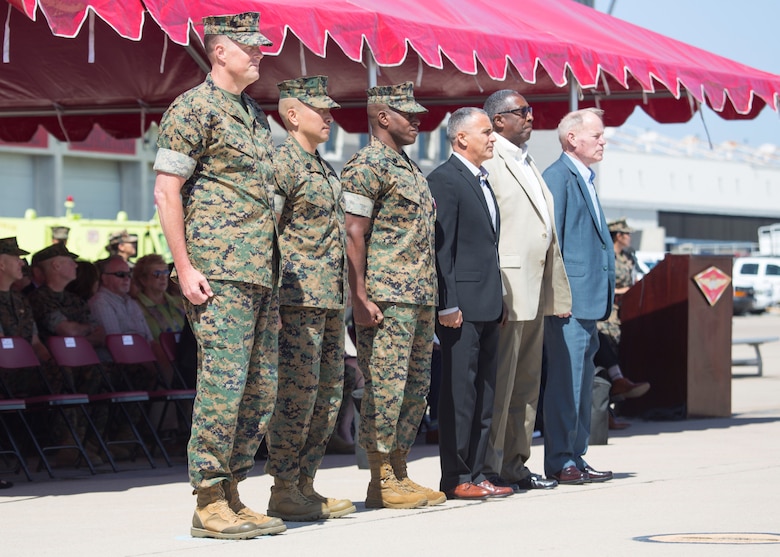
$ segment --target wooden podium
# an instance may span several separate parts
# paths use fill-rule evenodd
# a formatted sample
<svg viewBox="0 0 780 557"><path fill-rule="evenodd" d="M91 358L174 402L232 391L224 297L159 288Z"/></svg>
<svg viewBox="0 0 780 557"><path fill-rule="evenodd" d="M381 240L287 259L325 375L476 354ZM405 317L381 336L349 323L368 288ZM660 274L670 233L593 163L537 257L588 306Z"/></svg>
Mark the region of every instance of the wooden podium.
<svg viewBox="0 0 780 557"><path fill-rule="evenodd" d="M660 419L692 417L726 417L731 415L731 329L733 290L730 280L732 272L731 256L668 255L622 297L620 311L622 326L620 349L621 368L626 376L635 382L650 381L651 390L642 397L626 400L620 407L621 414ZM712 305L708 299L714 298L720 292L720 297Z"/></svg>

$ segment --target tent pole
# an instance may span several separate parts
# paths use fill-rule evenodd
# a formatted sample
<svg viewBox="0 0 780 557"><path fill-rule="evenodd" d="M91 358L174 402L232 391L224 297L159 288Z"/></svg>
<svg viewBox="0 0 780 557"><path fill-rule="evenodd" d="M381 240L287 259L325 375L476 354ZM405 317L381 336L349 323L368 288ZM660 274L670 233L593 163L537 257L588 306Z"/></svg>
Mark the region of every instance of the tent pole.
<svg viewBox="0 0 780 557"><path fill-rule="evenodd" d="M576 81L571 71L572 70L567 70L569 86L569 110L572 112L578 110L578 91Z"/></svg>
<svg viewBox="0 0 780 557"><path fill-rule="evenodd" d="M377 86L377 64L369 47L367 50L367 56L368 86L369 88Z"/></svg>

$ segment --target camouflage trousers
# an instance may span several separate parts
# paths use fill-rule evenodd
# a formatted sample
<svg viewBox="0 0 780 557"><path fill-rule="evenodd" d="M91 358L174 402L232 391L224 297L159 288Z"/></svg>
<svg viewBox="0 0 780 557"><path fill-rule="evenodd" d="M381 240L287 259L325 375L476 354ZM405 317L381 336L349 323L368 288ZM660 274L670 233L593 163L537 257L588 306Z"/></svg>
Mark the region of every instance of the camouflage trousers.
<svg viewBox="0 0 780 557"><path fill-rule="evenodd" d="M362 371L365 379L364 393L361 405L361 418L359 436L360 445L368 451L391 452L396 449L407 450L411 448L426 408L426 398L430 385L430 370L434 325L435 307L384 302L378 302L378 306L385 316L379 327L356 326L358 364Z"/></svg>
<svg viewBox="0 0 780 557"><path fill-rule="evenodd" d="M612 312L606 321L601 321L597 322L597 327L598 331L607 336L614 352L618 353L621 334L621 322L619 316L619 306L615 303L612 308Z"/></svg>
<svg viewBox="0 0 780 557"><path fill-rule="evenodd" d="M232 478L242 481L254 465L254 460L273 410L277 392L278 292L261 286L237 282L212 280L210 286L215 295L205 304L194 306L185 299L185 309L198 345L197 393L193 406L192 428L188 448L189 477L193 488L208 487Z"/></svg>
<svg viewBox="0 0 780 557"><path fill-rule="evenodd" d="M280 306L281 327L279 335L278 399L268 429L268 459L265 470L271 475L289 481L296 481L301 473L313 478L322 461L328 441L334 428L342 400L344 384L344 310L303 307Z"/></svg>

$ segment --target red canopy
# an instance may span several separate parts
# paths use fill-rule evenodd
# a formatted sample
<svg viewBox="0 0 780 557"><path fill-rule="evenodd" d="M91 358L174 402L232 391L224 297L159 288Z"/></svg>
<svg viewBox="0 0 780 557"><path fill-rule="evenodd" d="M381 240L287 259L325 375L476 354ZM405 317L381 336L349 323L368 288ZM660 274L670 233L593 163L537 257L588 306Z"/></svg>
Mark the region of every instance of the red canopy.
<svg viewBox="0 0 780 557"><path fill-rule="evenodd" d="M374 60L379 84L414 80L416 98L431 110L422 127L432 130L449 110L465 105L480 105L488 94L503 87L519 90L535 107L535 128L552 128L569 109L569 86L576 86L580 105L605 108L607 125L620 125L638 105L659 122L686 122L703 102L727 119L754 118L765 105L780 109L780 76L763 72L652 32L568 0L188 0L7 0L9 4L3 36L3 63L0 67L0 139L19 141L29 140L39 123L60 139L83 140L96 122L114 137L136 137L157 119L175 96L202 81L208 69L199 36L202 16L255 11L261 12L261 31L274 42L261 66L261 80L248 90L272 113L278 97L276 82L306 74L328 74L330 94L345 108L334 112L335 119L348 131L365 131L365 91Z"/></svg>

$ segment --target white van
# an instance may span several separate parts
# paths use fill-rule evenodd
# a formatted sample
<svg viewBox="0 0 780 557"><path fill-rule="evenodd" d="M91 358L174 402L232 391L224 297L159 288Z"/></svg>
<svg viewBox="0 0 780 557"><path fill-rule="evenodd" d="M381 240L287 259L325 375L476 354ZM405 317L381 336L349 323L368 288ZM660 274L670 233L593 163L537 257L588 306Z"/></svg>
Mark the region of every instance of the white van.
<svg viewBox="0 0 780 557"><path fill-rule="evenodd" d="M734 287L753 287L756 301L754 310L758 312L762 311L771 305L780 304L780 257L739 257L734 260L732 279Z"/></svg>

